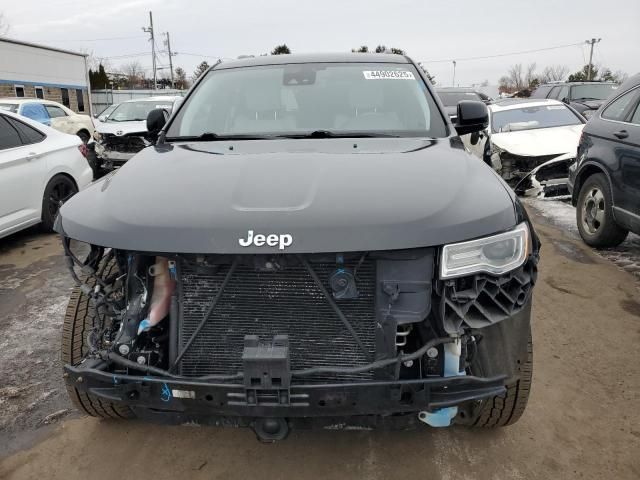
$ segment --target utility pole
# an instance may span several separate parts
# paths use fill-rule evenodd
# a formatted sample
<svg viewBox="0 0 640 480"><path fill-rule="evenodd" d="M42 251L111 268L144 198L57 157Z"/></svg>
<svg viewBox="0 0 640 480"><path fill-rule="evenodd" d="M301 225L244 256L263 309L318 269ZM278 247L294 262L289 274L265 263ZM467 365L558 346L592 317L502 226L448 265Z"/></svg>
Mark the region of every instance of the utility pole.
<svg viewBox="0 0 640 480"><path fill-rule="evenodd" d="M594 46L595 43L599 43L601 40L601 38L595 39L597 38L593 38L590 40L586 40L585 42L586 44L590 44L590 52L588 68L587 76L587 80L590 81L591 79L593 67L592 69L592 62Z"/></svg>
<svg viewBox="0 0 640 480"><path fill-rule="evenodd" d="M165 32L166 40L165 39L165 44L167 47L169 59L170 76L171 84L171 88L175 90L174 78L174 74L172 64L172 57L176 53L172 53L171 49L169 32Z"/></svg>
<svg viewBox="0 0 640 480"><path fill-rule="evenodd" d="M452 61L453 65L453 77L452 86L455 87L455 81L456 65L456 61L454 60Z"/></svg>
<svg viewBox="0 0 640 480"><path fill-rule="evenodd" d="M152 49L152 57L153 79L153 89L156 90L157 88L157 83L156 62L155 41L153 23L152 13L153 12L149 11L149 23L150 21L149 27L142 27L143 31L150 34L150 38Z"/></svg>

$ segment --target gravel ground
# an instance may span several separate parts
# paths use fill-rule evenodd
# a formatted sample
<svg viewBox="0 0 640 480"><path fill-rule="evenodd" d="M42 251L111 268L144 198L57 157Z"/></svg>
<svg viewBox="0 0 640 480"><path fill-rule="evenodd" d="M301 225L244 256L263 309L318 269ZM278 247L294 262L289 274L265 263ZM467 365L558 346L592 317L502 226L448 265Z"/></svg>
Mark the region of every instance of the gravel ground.
<svg viewBox="0 0 640 480"><path fill-rule="evenodd" d="M60 334L62 321L72 286L72 282L63 263L59 238L55 235L41 233L34 228L0 240L0 379L0 452L10 452L20 448L43 428L74 412L68 400L61 376L60 363Z"/></svg>
<svg viewBox="0 0 640 480"><path fill-rule="evenodd" d="M60 243L55 236L28 231L0 241L0 479L113 479L125 475L135 478L247 478L258 475L262 478L338 479L345 478L389 479L422 476L432 479L545 479L640 478L640 363L640 304L637 284L633 277L576 240L567 205L532 202L529 207L543 243L539 277L534 296L534 374L532 394L524 417L514 426L498 430L438 429L423 428L412 432L360 431L293 431L286 441L271 445L259 444L250 430L207 427L167 427L136 422L109 422L80 416L72 410L62 384L59 357L60 327L71 282L62 261ZM638 262L637 236L622 248L633 262Z"/></svg>
<svg viewBox="0 0 640 480"><path fill-rule="evenodd" d="M549 199L526 199L525 202L528 206L533 207L545 220L567 232L573 238L580 239L576 223L576 212L574 207L570 203L566 202ZM599 255L609 260L622 269L640 278L640 236L632 233L630 233L625 241L619 246L611 249L593 250Z"/></svg>

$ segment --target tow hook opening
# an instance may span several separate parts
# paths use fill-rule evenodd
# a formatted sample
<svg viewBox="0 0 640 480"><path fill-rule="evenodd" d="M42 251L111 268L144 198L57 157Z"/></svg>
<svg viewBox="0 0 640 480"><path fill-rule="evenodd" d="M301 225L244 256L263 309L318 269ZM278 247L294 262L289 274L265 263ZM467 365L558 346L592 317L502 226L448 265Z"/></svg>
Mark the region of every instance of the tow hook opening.
<svg viewBox="0 0 640 480"><path fill-rule="evenodd" d="M285 439L288 435L289 429L288 421L284 418L259 418L253 422L252 427L258 440L264 443L273 443L277 441Z"/></svg>

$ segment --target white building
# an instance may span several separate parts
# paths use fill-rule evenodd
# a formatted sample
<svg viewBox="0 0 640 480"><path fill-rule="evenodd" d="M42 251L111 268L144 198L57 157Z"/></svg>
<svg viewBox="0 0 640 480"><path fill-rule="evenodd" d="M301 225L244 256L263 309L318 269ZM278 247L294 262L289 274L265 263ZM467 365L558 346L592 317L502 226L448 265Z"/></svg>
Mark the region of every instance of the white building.
<svg viewBox="0 0 640 480"><path fill-rule="evenodd" d="M89 89L87 59L85 54L58 49L0 37L0 97L22 97L41 98L59 102L77 112L90 114L91 107Z"/></svg>

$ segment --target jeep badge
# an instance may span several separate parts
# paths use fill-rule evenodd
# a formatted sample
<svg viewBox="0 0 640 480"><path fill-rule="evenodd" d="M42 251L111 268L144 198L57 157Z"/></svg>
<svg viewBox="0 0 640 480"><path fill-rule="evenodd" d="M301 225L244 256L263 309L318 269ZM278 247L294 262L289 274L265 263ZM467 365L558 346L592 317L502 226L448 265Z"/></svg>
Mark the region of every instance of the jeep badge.
<svg viewBox="0 0 640 480"><path fill-rule="evenodd" d="M238 239L239 244L243 247L247 247L252 245L260 247L265 245L273 247L278 245L281 251L292 244L293 238L291 234L267 234L269 235L260 234L254 235L254 230L249 230L246 239L242 238Z"/></svg>

